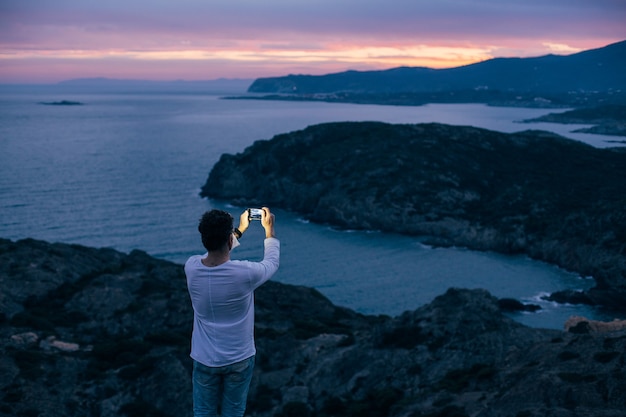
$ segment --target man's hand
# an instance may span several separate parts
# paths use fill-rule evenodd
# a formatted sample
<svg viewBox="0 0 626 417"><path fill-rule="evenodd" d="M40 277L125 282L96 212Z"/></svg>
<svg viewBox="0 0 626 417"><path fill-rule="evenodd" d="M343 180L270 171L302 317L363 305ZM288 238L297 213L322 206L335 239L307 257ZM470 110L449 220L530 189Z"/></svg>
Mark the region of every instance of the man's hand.
<svg viewBox="0 0 626 417"><path fill-rule="evenodd" d="M275 217L270 211L269 207L263 207L262 210L263 211L261 219L261 223L266 233L266 238L275 237L274 225Z"/></svg>
<svg viewBox="0 0 626 417"><path fill-rule="evenodd" d="M240 215L240 220L239 225L237 229L243 234L247 229L249 226L249 213L247 209Z"/></svg>

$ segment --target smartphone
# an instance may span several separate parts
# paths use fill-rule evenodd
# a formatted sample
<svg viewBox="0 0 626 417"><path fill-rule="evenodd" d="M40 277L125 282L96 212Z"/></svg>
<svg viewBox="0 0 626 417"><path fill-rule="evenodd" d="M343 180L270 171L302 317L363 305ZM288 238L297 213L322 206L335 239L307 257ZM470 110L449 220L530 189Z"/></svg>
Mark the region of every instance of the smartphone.
<svg viewBox="0 0 626 417"><path fill-rule="evenodd" d="M262 209L250 208L249 210L248 208L249 215L249 219L250 221L255 220L261 220L263 211Z"/></svg>

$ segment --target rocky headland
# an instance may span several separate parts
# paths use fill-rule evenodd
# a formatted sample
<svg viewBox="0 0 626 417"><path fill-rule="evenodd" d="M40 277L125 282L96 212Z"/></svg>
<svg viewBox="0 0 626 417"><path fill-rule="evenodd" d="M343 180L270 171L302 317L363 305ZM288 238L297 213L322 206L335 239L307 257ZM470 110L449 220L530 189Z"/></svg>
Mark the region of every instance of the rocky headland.
<svg viewBox="0 0 626 417"><path fill-rule="evenodd" d="M626 40L600 48L584 51L564 56L556 55L522 58L496 58L460 67L439 69L420 67L400 67L383 70L365 71L349 71L320 75L293 74L282 76L256 79L247 91L256 95L246 97L277 100L317 100L334 102L367 103L398 105L417 105L427 103L484 103L500 106L549 107L589 107L594 105L613 104L626 105Z"/></svg>
<svg viewBox="0 0 626 417"><path fill-rule="evenodd" d="M553 295L557 301L594 304L621 311L626 309L626 155L618 149L599 149L546 132L531 131L509 134L471 127L438 124L396 125L373 122L346 122L317 125L257 142L238 155L224 155L213 168L201 192L203 196L230 201L238 205L260 205L279 206L301 214L310 220L342 228L379 230L425 237L430 245L452 245L511 254L524 254L595 279L596 286L584 294L567 292Z"/></svg>
<svg viewBox="0 0 626 417"><path fill-rule="evenodd" d="M600 327L597 323L578 318L567 331L527 328L503 314L500 307L510 305L510 301L496 299L484 290L451 289L428 304L395 317L362 315L333 305L316 290L269 281L256 292L257 365L253 379L247 415L262 417L441 417L445 416L518 417L556 416L621 417L626 403L626 332L622 326ZM182 265L152 258L140 250L125 254L111 250L25 239L16 242L0 238L0 416L178 417L191 416L191 360L188 356L192 316Z"/></svg>
<svg viewBox="0 0 626 417"><path fill-rule="evenodd" d="M524 122L547 122L569 124L591 124L594 126L575 130L575 132L599 134L605 135L626 136L626 105L602 105L604 106L589 107L572 110L560 113L552 113L533 119L527 120Z"/></svg>

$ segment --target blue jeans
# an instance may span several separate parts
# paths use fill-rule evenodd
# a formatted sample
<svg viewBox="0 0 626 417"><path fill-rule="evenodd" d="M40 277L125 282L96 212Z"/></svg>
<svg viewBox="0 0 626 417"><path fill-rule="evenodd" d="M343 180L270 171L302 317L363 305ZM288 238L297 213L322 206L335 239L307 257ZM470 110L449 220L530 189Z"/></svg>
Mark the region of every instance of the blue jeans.
<svg viewBox="0 0 626 417"><path fill-rule="evenodd" d="M194 417L217 417L218 405L221 399L221 417L242 417L245 411L248 393L254 367L255 357L253 356L242 361L222 367L208 367L194 360L193 367L193 407Z"/></svg>

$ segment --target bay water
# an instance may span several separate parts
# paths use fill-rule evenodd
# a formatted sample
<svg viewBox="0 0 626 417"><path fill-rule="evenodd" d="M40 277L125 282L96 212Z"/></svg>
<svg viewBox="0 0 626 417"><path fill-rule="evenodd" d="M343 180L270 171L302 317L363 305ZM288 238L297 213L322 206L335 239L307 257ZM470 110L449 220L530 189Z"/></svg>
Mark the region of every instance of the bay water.
<svg viewBox="0 0 626 417"><path fill-rule="evenodd" d="M223 202L199 198L198 194L211 169L223 153L238 153L256 141L319 123L337 121L381 121L393 123L439 122L455 125L470 125L506 132L536 129L552 131L597 147L614 146L613 137L569 133L578 126L540 123L522 124L517 122L551 112L544 109L505 108L471 104L409 107L253 100L222 100L218 95L180 94L137 94L17 93L0 93L0 237L14 240L32 238L97 247L111 247L124 252L139 248L154 256L182 264L190 255L204 252L196 228L200 215L210 208L223 208L237 217L246 208L234 207ZM342 231L309 222L295 214L272 207L276 215L276 229L282 245L281 267L274 280L316 288L334 303L367 314L395 315L420 307L451 287L484 288L499 297L509 297L542 305L540 313L515 313L513 318L534 327L560 328L570 315L582 315L598 319L609 319L600 312L585 306L561 306L541 300L541 296L556 290L590 288L594 280L524 257L472 251L461 248L434 248L424 245L419 239L374 231ZM233 253L233 258L261 259L261 226L254 223ZM60 106L40 104L64 100L78 101L85 105Z"/></svg>

